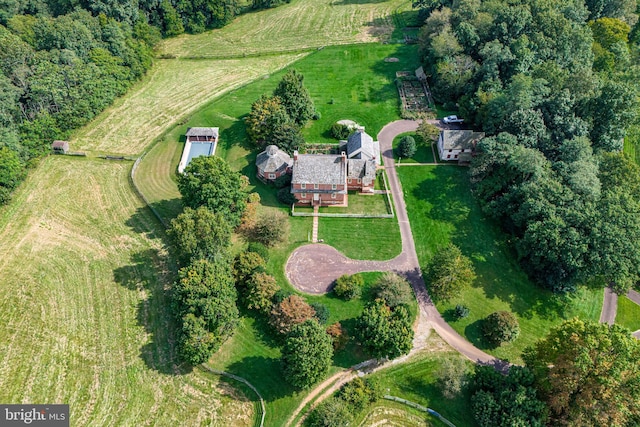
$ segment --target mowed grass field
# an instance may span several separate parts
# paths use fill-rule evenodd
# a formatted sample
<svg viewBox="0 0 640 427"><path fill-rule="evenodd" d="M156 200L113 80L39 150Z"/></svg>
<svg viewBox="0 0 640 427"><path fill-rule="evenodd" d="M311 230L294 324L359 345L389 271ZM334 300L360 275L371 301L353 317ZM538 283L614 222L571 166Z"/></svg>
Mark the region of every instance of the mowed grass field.
<svg viewBox="0 0 640 427"><path fill-rule="evenodd" d="M75 133L71 140L72 150L89 151L129 155L139 154L157 138L180 121L186 121L192 113L223 93L229 91L263 75L279 69L303 56L302 53L256 58L205 61L183 60L157 60L147 75L125 95L115 101L113 105L100 114L91 122Z"/></svg>
<svg viewBox="0 0 640 427"><path fill-rule="evenodd" d="M602 305L602 289L590 289L582 288L570 298L562 299L534 285L520 268L508 242L508 236L503 233L497 224L484 216L477 202L472 196L466 168L451 166L414 166L397 168L398 175L401 181L420 265L424 268L437 249L453 241L473 262L477 276L475 282L458 297L447 303L436 303L439 310L454 329L476 346L500 358L519 363L522 350L547 334L551 327L558 324L565 318L577 317L598 321ZM521 330L520 336L514 343L495 348L489 348L482 338L481 329L482 319L497 310L512 311L518 318ZM470 308L470 316L461 320L454 320L452 314L455 304L463 304Z"/></svg>
<svg viewBox="0 0 640 427"><path fill-rule="evenodd" d="M223 58L279 52L295 51L332 45L358 43L388 40L391 36L395 22L403 24L402 14L411 11L411 3L404 0L372 1L359 0L295 0L276 8L253 12L237 17L230 25L218 30L214 30L194 36L184 35L165 40L160 47L160 54L166 56L190 58Z"/></svg>
<svg viewBox="0 0 640 427"><path fill-rule="evenodd" d="M4 403L69 403L73 426L178 425L254 425L254 404L216 376L197 371L187 372L177 364L173 347L174 336L165 290L172 278L170 265L154 219L131 190L128 179L131 164L63 157L48 157L42 161L15 195L14 201L0 212L0 385L0 401Z"/></svg>

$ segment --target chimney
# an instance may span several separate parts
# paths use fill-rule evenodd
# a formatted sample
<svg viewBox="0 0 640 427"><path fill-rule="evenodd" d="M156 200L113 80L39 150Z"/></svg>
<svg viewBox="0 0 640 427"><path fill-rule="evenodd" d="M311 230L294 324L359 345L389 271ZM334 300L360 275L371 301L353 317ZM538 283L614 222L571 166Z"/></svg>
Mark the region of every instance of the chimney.
<svg viewBox="0 0 640 427"><path fill-rule="evenodd" d="M293 160L295 163L298 159L298 151L296 150L294 150L293 156Z"/></svg>
<svg viewBox="0 0 640 427"><path fill-rule="evenodd" d="M345 151L342 151L341 154L341 159L342 163L346 163L347 159L347 157Z"/></svg>

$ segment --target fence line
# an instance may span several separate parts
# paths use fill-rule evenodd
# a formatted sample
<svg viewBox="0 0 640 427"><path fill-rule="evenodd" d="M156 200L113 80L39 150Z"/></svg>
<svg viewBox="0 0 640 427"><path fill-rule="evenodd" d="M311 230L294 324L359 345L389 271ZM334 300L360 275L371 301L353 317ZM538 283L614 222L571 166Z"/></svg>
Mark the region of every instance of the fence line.
<svg viewBox="0 0 640 427"><path fill-rule="evenodd" d="M228 377L241 382L246 385L255 392L258 397L260 401L261 411L262 412L261 416L260 427L263 427L266 414L266 409L264 401L261 395L255 387L245 379L239 376L229 373L212 369L204 365L200 365L201 369L203 369L212 373Z"/></svg>
<svg viewBox="0 0 640 427"><path fill-rule="evenodd" d="M296 212L292 205L291 215L295 217L331 217L354 218L394 218L394 214L374 214L376 215L368 214L363 214L329 213L324 213L302 212Z"/></svg>
<svg viewBox="0 0 640 427"><path fill-rule="evenodd" d="M388 395L383 395L384 399L395 401L409 406L434 416L441 420L445 424L450 427L456 427L455 425L434 410L429 408L407 400L399 397Z"/></svg>

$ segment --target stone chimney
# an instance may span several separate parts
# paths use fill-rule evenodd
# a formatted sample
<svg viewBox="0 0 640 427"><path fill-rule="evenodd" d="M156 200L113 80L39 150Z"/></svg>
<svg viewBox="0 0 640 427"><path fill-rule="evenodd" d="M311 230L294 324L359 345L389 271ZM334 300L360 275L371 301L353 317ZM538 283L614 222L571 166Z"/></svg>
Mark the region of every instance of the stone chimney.
<svg viewBox="0 0 640 427"><path fill-rule="evenodd" d="M298 159L298 151L296 150L294 150L293 156L293 160L295 163Z"/></svg>
<svg viewBox="0 0 640 427"><path fill-rule="evenodd" d="M341 159L342 163L346 163L347 161L347 157L345 151L342 151L341 154Z"/></svg>

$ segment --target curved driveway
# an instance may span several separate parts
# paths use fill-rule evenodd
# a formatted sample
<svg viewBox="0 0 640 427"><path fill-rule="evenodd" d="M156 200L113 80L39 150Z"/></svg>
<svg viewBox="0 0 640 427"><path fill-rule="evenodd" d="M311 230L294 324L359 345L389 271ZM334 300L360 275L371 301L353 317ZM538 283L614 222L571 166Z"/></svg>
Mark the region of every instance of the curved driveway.
<svg viewBox="0 0 640 427"><path fill-rule="evenodd" d="M391 261L359 261L346 258L331 246L313 244L302 246L292 253L286 265L286 273L289 280L295 287L305 292L316 293L325 293L336 278L343 274L351 274L363 271L395 271L404 275L412 285L419 305L419 323L431 326L449 345L474 362L493 365L498 369L505 370L506 363L478 349L456 332L451 326L446 323L431 301L423 281L400 183L396 173L392 150L393 139L399 134L416 130L418 122L409 120L400 120L386 125L378 135L378 139L396 210L402 241L402 253Z"/></svg>

